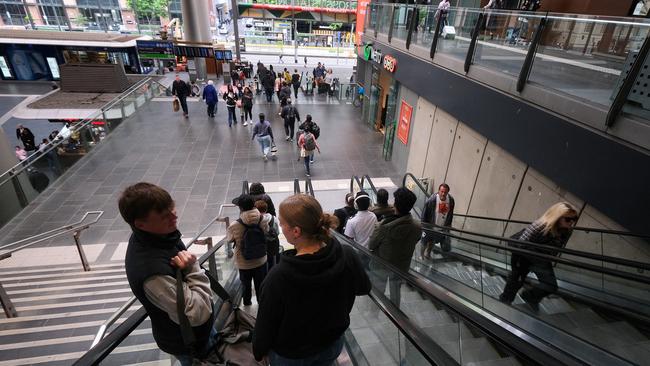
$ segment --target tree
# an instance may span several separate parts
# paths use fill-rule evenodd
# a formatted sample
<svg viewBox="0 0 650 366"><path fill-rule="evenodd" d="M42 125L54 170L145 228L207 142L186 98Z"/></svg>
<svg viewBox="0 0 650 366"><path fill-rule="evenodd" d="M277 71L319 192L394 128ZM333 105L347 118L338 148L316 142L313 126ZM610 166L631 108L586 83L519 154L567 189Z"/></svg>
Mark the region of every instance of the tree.
<svg viewBox="0 0 650 366"><path fill-rule="evenodd" d="M151 18L157 17L166 16L168 11L167 9L169 0L128 0L128 5L134 12L137 18L140 16L144 16L147 20L148 24L151 24Z"/></svg>

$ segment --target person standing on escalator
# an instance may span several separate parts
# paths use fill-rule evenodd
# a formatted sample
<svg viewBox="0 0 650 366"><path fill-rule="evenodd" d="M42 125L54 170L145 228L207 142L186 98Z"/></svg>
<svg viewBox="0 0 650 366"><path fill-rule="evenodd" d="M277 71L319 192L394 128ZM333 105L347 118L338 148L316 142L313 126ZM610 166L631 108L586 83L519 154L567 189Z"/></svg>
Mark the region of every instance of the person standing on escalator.
<svg viewBox="0 0 650 366"><path fill-rule="evenodd" d="M435 231L426 232L422 240L421 256L428 259L432 259L431 254L434 244L439 242L443 252L449 252L451 249L450 239L443 233L448 231L441 227L450 227L452 223L455 204L454 198L449 194L450 188L446 183L439 184L439 191L428 199L425 205L421 220L423 223L436 225Z"/></svg>
<svg viewBox="0 0 650 366"><path fill-rule="evenodd" d="M509 275L503 293L499 296L500 302L511 303L514 299L518 291L523 285L528 273L532 271L537 277L539 283L521 292L521 298L537 312L540 301L546 296L557 291L557 281L553 270L553 266L550 260L525 255L513 252L511 258L511 271ZM553 205L538 219L523 230L518 236L517 240L561 248L565 246L578 219L578 212L572 205L566 202L561 202ZM512 246L542 254L556 256L558 251L550 249L535 248L513 243Z"/></svg>

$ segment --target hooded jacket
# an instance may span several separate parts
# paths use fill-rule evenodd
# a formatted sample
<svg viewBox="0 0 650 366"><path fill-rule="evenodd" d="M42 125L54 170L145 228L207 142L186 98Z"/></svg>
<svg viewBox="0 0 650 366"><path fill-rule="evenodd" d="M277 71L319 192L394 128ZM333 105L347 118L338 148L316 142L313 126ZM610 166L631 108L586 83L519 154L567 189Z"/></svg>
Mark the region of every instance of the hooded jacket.
<svg viewBox="0 0 650 366"><path fill-rule="evenodd" d="M312 254L296 256L296 250L284 251L280 261L267 276L262 285L256 324L253 340L253 351L256 359L260 360L272 350L281 356L296 359L308 357L324 350L340 337L350 324L349 314L354 304L355 297L369 294L371 287L370 281L353 249L347 246L343 246L333 237L321 250Z"/></svg>
<svg viewBox="0 0 650 366"><path fill-rule="evenodd" d="M243 243L242 243L245 227L235 220L227 229L227 241L230 242L235 241L234 252L235 266L239 269L244 270L257 268L265 264L267 260L266 256L256 259L249 260L245 259L241 250ZM260 212L255 208L251 210L240 212L240 218L245 225L256 225L259 223L263 231L266 233L268 232L268 226L270 218L260 220L261 216Z"/></svg>
<svg viewBox="0 0 650 366"><path fill-rule="evenodd" d="M368 248L381 258L389 262L404 271L408 271L410 266L411 260L415 247L421 236L421 225L409 214L399 216L389 216L380 222L372 234L368 243Z"/></svg>

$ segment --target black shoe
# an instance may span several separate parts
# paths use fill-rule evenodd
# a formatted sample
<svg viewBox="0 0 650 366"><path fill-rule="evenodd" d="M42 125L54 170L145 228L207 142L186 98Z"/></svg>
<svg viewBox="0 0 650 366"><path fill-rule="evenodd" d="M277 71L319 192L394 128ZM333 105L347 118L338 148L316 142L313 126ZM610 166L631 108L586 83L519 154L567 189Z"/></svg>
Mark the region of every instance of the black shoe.
<svg viewBox="0 0 650 366"><path fill-rule="evenodd" d="M251 306L252 304L252 302L250 301L244 301L243 304L245 306Z"/></svg>
<svg viewBox="0 0 650 366"><path fill-rule="evenodd" d="M512 302L512 300L508 299L507 300L503 294L501 294L498 299L501 302L505 304L510 305Z"/></svg>
<svg viewBox="0 0 650 366"><path fill-rule="evenodd" d="M521 298L534 310L532 311L538 312L539 310L539 302L535 302L531 299L529 294L525 291L520 294Z"/></svg>

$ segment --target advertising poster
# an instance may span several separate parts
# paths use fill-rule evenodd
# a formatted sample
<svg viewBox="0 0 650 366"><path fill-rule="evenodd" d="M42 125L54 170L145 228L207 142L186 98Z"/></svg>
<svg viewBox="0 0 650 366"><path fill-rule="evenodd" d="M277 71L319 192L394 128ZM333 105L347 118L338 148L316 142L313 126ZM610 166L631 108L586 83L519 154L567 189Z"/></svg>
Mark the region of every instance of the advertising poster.
<svg viewBox="0 0 650 366"><path fill-rule="evenodd" d="M397 133L399 139L402 143L406 145L408 141L409 132L412 113L413 108L403 100L402 100L400 112L400 117L398 122L398 126Z"/></svg>
<svg viewBox="0 0 650 366"><path fill-rule="evenodd" d="M361 36L364 30L367 8L371 0L357 0L356 20L355 33L356 33L355 40L357 47L357 52L361 57L363 51L361 47L362 40Z"/></svg>

